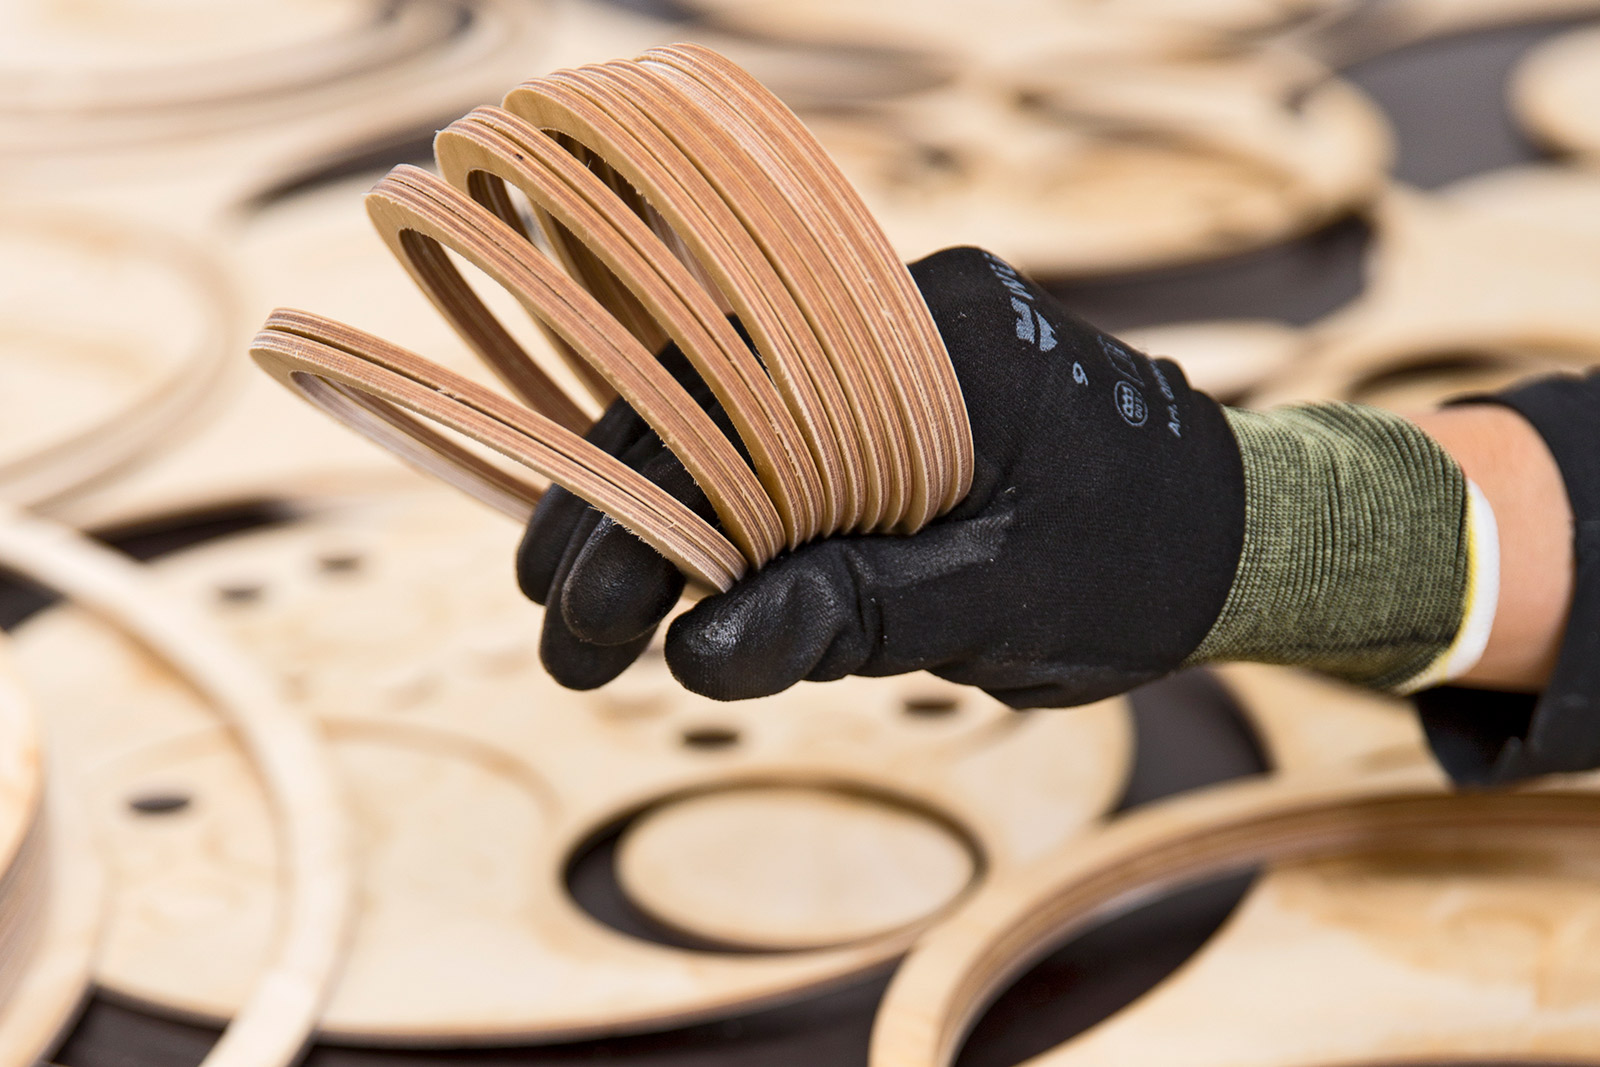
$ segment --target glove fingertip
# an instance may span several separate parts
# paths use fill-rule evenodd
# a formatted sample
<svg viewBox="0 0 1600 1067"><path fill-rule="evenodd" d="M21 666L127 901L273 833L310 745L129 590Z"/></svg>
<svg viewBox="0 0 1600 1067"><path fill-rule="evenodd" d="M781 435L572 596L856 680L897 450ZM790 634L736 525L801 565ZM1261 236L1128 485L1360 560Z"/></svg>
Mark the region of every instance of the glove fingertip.
<svg viewBox="0 0 1600 1067"><path fill-rule="evenodd" d="M583 641L566 628L557 611L547 611L540 642L540 656L546 670L557 683L568 689L584 691L600 688L622 674L646 649L654 632L653 628L632 641L620 645L602 646Z"/></svg>
<svg viewBox="0 0 1600 1067"><path fill-rule="evenodd" d="M567 626L581 640L600 645L621 645L652 631L676 604L684 588L684 578L669 561L615 521L607 518L601 521L577 555L560 593L560 608Z"/></svg>

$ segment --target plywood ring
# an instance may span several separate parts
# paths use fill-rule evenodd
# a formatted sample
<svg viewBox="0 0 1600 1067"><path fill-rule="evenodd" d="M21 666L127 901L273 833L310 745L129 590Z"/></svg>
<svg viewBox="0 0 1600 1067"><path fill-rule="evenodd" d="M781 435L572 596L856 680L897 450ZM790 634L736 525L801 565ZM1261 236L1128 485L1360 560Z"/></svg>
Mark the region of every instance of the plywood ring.
<svg viewBox="0 0 1600 1067"><path fill-rule="evenodd" d="M592 919L567 896L563 873L574 854L607 829L777 788L860 800L870 817L906 812L918 827L945 826L972 852L975 875L951 891L964 899L1066 845L1114 802L1126 771L1130 732L1120 700L1074 712L1019 715L976 693L927 678L848 680L730 706L693 697L674 683L659 656L648 656L610 687L584 695L559 688L537 665L538 614L489 561L509 559L517 532L442 490L323 511L294 526L235 537L174 556L152 567L166 595L201 608L278 675L304 711L330 733L357 824L364 897L344 975L319 1026L326 1040L413 1045L539 1041L671 1026L805 995L890 961L951 904L918 891L854 930L838 947L773 955L698 953L628 937ZM240 758L189 691L135 647L68 610L55 610L22 626L17 639L31 686L99 752L97 822L136 871L119 891L99 978L108 987L164 1011L215 1019L231 1013L263 951L274 867L261 800L237 770ZM168 815L133 816L129 799L167 794L189 800ZM226 857L184 845L223 827L238 852ZM504 849L485 831L499 819L526 845ZM663 875L695 891L694 872L668 863ZM831 876L847 881L851 868L835 857ZM442 853L463 859L429 874ZM481 892L461 880L477 870ZM214 886L239 906L220 906ZM187 872L164 885L160 871Z"/></svg>
<svg viewBox="0 0 1600 1067"><path fill-rule="evenodd" d="M36 942L28 953L12 957L22 963L19 981L6 997L0 998L0 1063L7 1067L33 1067L51 1053L70 1027L91 988L93 963L104 921L104 873L72 791L57 781L48 789L47 847L43 863L45 898L30 918L37 925ZM60 767L51 772L59 779Z"/></svg>

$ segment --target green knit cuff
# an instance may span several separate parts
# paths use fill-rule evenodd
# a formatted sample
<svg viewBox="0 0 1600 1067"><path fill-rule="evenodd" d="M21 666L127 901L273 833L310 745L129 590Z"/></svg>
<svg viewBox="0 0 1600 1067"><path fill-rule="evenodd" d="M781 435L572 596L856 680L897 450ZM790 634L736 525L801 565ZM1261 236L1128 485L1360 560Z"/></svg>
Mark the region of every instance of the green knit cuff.
<svg viewBox="0 0 1600 1067"><path fill-rule="evenodd" d="M1393 414L1359 405L1329 403L1288 407L1262 413L1228 408L1225 413L1242 454L1245 482L1245 534L1240 562L1221 614L1187 663L1239 660L1306 666L1373 688L1398 689L1436 669L1462 629L1472 569L1467 509L1469 485L1455 461L1416 425Z"/></svg>

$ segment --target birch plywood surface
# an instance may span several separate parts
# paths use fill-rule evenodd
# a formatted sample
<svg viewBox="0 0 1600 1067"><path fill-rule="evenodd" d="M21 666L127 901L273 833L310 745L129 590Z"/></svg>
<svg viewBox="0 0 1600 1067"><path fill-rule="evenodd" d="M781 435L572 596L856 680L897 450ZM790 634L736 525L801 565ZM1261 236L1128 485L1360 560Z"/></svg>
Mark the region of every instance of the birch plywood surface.
<svg viewBox="0 0 1600 1067"><path fill-rule="evenodd" d="M165 590L206 611L265 662L331 738L358 828L364 903L344 975L321 1026L333 1039L412 1043L500 1042L657 1027L799 995L891 958L951 899L981 894L990 879L1060 848L1116 800L1127 764L1128 726L1119 701L1072 713L1022 716L933 679L865 680L799 688L773 699L724 706L688 696L653 658L593 695L561 691L536 668L537 613L507 579L516 531L464 501L430 491L173 556L155 569ZM217 1019L232 1011L271 930L275 863L270 821L235 748L191 695L132 646L70 612L54 611L19 631L24 666L50 712L73 722L81 757L101 769L88 805L112 857L113 907L100 981L157 1008ZM934 863L948 862L944 841L957 841L961 858L941 897L901 882L910 895L847 931L843 948L786 955L722 956L635 941L597 923L566 897L562 869L585 840L643 810L668 818L706 802L736 801L776 784L828 807L863 805L865 818L935 844ZM727 866L664 857L662 880L698 893ZM818 876L847 887L846 903L872 893L841 853ZM139 798L182 798L164 813L139 812Z"/></svg>
<svg viewBox="0 0 1600 1067"><path fill-rule="evenodd" d="M25 913L36 926L32 949L13 958L21 962L20 978L8 996L0 997L0 1063L8 1067L33 1067L52 1052L75 1020L91 989L93 964L104 921L104 880L101 862L71 790L58 781L50 787L47 822L48 854L44 859L40 907Z"/></svg>

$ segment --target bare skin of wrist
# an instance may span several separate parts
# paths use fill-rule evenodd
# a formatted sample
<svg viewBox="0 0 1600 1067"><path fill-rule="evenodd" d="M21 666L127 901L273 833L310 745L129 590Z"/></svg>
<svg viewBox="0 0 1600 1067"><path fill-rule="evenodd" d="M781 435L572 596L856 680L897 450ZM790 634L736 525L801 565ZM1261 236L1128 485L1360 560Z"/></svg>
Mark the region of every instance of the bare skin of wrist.
<svg viewBox="0 0 1600 1067"><path fill-rule="evenodd" d="M1410 417L1448 452L1486 496L1495 514L1500 540L1500 587L1496 613L1485 652L1476 667L1451 684L1512 691L1537 691L1545 685L1557 660L1573 593L1573 517L1560 471L1539 434L1515 411L1491 403L1456 407Z"/></svg>

